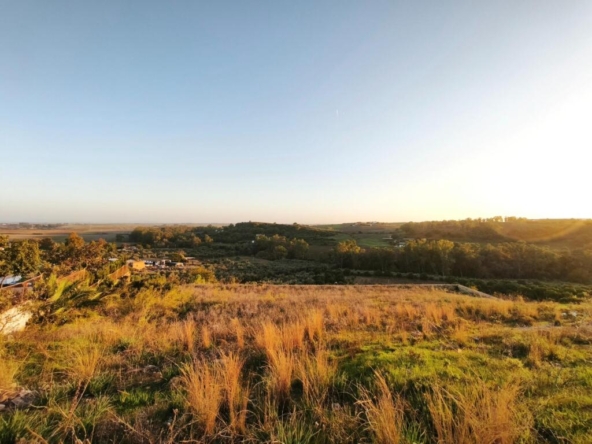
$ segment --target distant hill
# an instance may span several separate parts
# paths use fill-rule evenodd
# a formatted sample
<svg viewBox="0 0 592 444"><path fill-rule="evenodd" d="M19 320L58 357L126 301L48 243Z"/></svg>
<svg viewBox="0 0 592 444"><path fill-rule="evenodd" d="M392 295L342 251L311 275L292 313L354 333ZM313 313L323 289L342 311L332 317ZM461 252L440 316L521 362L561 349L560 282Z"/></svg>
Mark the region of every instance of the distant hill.
<svg viewBox="0 0 592 444"><path fill-rule="evenodd" d="M592 220L572 219L545 219L537 220L517 218L509 218L500 220L501 218L492 219L469 219L457 221L435 221L404 224L400 227L407 237L433 239L445 239L453 241L472 242L512 242L521 241L556 247L581 248L592 248Z"/></svg>

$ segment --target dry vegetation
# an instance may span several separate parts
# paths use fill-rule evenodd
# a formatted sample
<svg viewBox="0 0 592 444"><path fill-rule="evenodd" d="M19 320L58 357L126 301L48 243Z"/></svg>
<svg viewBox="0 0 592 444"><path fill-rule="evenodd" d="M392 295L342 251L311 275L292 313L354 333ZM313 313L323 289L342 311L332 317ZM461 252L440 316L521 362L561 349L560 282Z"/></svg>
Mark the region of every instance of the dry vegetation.
<svg viewBox="0 0 592 444"><path fill-rule="evenodd" d="M0 442L106 442L129 443L192 442L349 443L585 443L592 442L592 373L590 369L592 330L589 325L592 306L473 298L439 291L394 289L387 287L190 286L174 288L164 293L143 289L135 298L108 297L104 305L65 325L30 325L25 331L0 339L0 403L21 386L37 393L33 408L0 412Z"/></svg>

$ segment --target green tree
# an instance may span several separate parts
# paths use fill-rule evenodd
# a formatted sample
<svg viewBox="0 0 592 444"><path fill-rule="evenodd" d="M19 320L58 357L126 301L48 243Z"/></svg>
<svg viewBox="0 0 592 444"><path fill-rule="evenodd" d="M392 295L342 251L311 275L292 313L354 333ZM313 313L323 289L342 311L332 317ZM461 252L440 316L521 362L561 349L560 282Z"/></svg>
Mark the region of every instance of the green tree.
<svg viewBox="0 0 592 444"><path fill-rule="evenodd" d="M38 242L31 240L25 240L20 242L13 242L8 249L7 256L8 267L12 273L27 275L37 272L42 264Z"/></svg>
<svg viewBox="0 0 592 444"><path fill-rule="evenodd" d="M334 250L335 256L336 256L337 264L342 268L354 268L357 263L357 256L363 252L363 249L357 245L357 243L354 239L350 239L338 243Z"/></svg>
<svg viewBox="0 0 592 444"><path fill-rule="evenodd" d="M301 239L291 239L289 246L289 257L295 259L306 259L308 254L309 248L309 244L305 240Z"/></svg>
<svg viewBox="0 0 592 444"><path fill-rule="evenodd" d="M288 254L288 250L282 245L277 245L273 248L272 252L271 257L273 260L277 260L286 258Z"/></svg>

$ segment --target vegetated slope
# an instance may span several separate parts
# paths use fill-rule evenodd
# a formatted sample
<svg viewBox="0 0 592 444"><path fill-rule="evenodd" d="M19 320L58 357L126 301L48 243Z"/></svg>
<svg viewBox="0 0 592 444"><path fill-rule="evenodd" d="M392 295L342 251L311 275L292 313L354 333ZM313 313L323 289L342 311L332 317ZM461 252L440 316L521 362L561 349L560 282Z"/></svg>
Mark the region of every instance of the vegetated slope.
<svg viewBox="0 0 592 444"><path fill-rule="evenodd" d="M0 442L76 442L192 442L215 443L253 442L314 443L509 443L559 442L588 443L592 441L592 401L587 393L592 382L589 366L592 338L590 303L573 305L473 298L439 291L405 290L379 286L175 286L163 292L145 288L131 296L124 287L115 287L99 299L90 293L82 297L75 289L55 310L51 299L40 303L37 319L47 319L0 343L0 400L7 408L0 415ZM33 391L35 408L13 410L14 402L26 407L21 387ZM80 304L86 297L101 302L90 309Z"/></svg>
<svg viewBox="0 0 592 444"><path fill-rule="evenodd" d="M277 235L293 238L303 239L308 242L322 243L336 234L329 231L303 225L295 224L290 225L284 224L253 222L243 222L222 227L206 226L208 227L174 226L153 227L155 226L137 227L130 233L129 241L136 242L146 245L188 247L195 246L202 242L206 235L217 242L239 244L253 241L257 235L264 235L268 236Z"/></svg>
<svg viewBox="0 0 592 444"><path fill-rule="evenodd" d="M492 218L490 219L474 219L424 222L402 224L401 229L408 237L434 239L446 239L455 241L474 242L502 242L521 241L562 247L577 248L590 247L592 243L592 221L579 219L544 219L536 220L520 218Z"/></svg>

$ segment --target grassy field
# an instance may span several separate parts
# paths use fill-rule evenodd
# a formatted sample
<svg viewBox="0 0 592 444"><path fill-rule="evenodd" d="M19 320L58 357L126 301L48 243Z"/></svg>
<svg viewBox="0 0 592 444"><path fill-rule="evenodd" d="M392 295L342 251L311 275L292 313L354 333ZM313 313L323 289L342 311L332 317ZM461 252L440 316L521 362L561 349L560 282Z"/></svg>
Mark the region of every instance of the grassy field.
<svg viewBox="0 0 592 444"><path fill-rule="evenodd" d="M387 247L390 245L389 240L386 239L387 235L383 234L369 233L340 233L332 237L337 243L342 241L351 239L355 240L358 245L362 247L374 248L379 247Z"/></svg>
<svg viewBox="0 0 592 444"><path fill-rule="evenodd" d="M166 292L144 289L132 298L116 293L103 299L102 305L87 310L75 304L58 312L52 324L34 324L8 338L0 336L0 401L8 405L21 386L34 392L33 408L0 412L0 442L98 442L129 443L186 442L209 443L261 442L276 443L504 443L592 443L591 303L574 305L473 298L445 292L375 286L176 286Z"/></svg>
<svg viewBox="0 0 592 444"><path fill-rule="evenodd" d="M397 230L404 223L388 223L384 222L370 223L357 222L359 223L345 223L339 224L317 225L314 227L346 233L355 233L362 234L366 233L381 234L390 234Z"/></svg>
<svg viewBox="0 0 592 444"><path fill-rule="evenodd" d="M30 229L21 228L15 229L8 229L0 226L0 235L8 235L10 240L31 239L37 239L50 238L57 242L63 242L69 234L76 233L83 237L88 242L102 238L109 242L114 242L117 234L129 234L138 224L67 224L55 229L40 229L36 228Z"/></svg>

